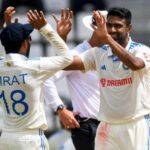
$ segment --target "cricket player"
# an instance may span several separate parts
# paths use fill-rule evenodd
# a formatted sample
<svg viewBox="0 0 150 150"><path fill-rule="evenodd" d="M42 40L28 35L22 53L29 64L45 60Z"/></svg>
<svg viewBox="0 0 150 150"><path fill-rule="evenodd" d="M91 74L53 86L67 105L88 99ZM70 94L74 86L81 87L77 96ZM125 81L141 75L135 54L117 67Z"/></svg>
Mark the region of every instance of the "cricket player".
<svg viewBox="0 0 150 150"><path fill-rule="evenodd" d="M50 40L52 45L57 48L57 54L63 56L49 57L44 57L33 59L29 59L28 57L30 50L31 39L30 35L34 28L29 24L14 23L6 26L2 31L0 35L1 42L5 49L6 53L5 57L0 60L0 105L2 106L4 114L3 117L4 125L2 133L0 140L0 150L49 150L48 143L44 135L43 131L47 129L47 124L44 110L43 105L43 95L41 89L44 81L54 74L58 71L64 68L69 65L72 61L72 56L66 54L68 48L65 44L63 40L59 37L47 22L47 20L43 16L42 12L38 14L38 18L40 18L39 28L41 33L48 36ZM32 17L30 15L30 20ZM50 30L45 30L47 28Z"/></svg>
<svg viewBox="0 0 150 150"><path fill-rule="evenodd" d="M107 22L104 18L98 11L94 11L93 16L96 21L96 24L92 26L94 33L95 38L93 47L94 48L83 53L79 56L75 56L72 64L64 69L69 69L92 70L97 70L98 72L100 88L100 97L101 101L99 114L98 117L101 122L98 127L95 142L95 150L149 150L150 146L150 139L149 135L150 131L150 67L150 48L143 44L133 41L130 36L130 32L132 31L132 26L131 21L132 15L129 9L118 7L108 9Z"/></svg>

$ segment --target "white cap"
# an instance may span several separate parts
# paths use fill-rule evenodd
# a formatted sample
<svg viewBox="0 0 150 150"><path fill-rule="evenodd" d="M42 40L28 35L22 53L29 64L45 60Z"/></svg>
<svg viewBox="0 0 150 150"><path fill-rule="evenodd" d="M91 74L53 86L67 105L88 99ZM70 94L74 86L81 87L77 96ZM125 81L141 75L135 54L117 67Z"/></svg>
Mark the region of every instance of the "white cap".
<svg viewBox="0 0 150 150"><path fill-rule="evenodd" d="M82 20L84 25L89 29L93 31L92 26L91 28L92 20L93 16L91 15L83 17L83 19ZM101 14L102 15L106 18L108 13L107 10L102 10L100 11L99 9L99 11Z"/></svg>

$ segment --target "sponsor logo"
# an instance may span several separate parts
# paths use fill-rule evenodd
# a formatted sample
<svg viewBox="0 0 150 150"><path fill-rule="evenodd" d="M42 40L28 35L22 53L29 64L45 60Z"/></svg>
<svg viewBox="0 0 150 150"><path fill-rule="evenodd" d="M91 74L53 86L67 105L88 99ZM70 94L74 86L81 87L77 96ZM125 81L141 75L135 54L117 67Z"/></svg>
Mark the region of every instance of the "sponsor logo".
<svg viewBox="0 0 150 150"><path fill-rule="evenodd" d="M101 87L114 86L118 86L131 85L132 83L132 78L126 78L118 80L110 80L105 78L101 78L103 79L100 79L100 85Z"/></svg>

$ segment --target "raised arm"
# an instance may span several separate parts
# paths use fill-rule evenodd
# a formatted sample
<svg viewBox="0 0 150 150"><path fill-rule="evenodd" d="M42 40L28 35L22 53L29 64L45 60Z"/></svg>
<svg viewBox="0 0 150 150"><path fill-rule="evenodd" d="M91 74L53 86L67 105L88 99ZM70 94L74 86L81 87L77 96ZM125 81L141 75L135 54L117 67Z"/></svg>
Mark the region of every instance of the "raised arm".
<svg viewBox="0 0 150 150"><path fill-rule="evenodd" d="M111 36L111 35L108 34L106 26L106 22L103 16L99 13L95 11L94 11L93 15L96 21L97 27L93 26L95 25L92 26L94 30L95 34L97 37L97 45L99 46L104 44L108 44L112 49L113 53L125 64L131 69L134 70L142 69L145 65L144 61L140 58L136 57L132 54L128 52L125 48L115 41Z"/></svg>
<svg viewBox="0 0 150 150"><path fill-rule="evenodd" d="M44 15L42 11L38 12L37 10L31 11L33 10L29 10L29 12L27 14L28 20L29 18L29 23L36 29L40 31L40 32L51 44L55 49L57 54L60 55L66 54L68 49L69 49L67 45L66 44L51 26L48 22Z"/></svg>
<svg viewBox="0 0 150 150"><path fill-rule="evenodd" d="M6 24L7 25L11 23L18 22L18 18L16 18L13 20L12 21L12 16L16 13L15 8L10 6L11 7L7 7L4 13L4 20Z"/></svg>
<svg viewBox="0 0 150 150"><path fill-rule="evenodd" d="M53 17L56 23L57 27L57 32L61 38L65 41L67 40L67 37L70 32L72 28L72 22L73 12L69 9L66 10L62 9L61 10L61 17L60 21L54 14Z"/></svg>
<svg viewBox="0 0 150 150"><path fill-rule="evenodd" d="M61 38L53 29L49 23L48 25L48 22L44 15L42 11L38 12L37 11L36 9L34 12L30 10L27 14L29 21L34 28L40 31L43 36L46 37L46 38L53 46L54 47L56 48L56 52L59 56L60 55L68 53L67 50L69 49L65 42L61 39ZM84 70L84 66L80 57L79 56L75 56L77 57L74 57L73 63L69 66L71 67L65 68L65 70Z"/></svg>

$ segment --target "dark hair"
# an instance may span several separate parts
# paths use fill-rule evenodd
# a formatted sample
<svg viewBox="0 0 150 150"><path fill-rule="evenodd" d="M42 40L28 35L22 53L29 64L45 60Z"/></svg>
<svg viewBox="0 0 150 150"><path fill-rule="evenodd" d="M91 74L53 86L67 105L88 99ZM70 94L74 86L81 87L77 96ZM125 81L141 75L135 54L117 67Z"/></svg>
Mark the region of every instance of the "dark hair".
<svg viewBox="0 0 150 150"><path fill-rule="evenodd" d="M131 24L132 15L130 11L131 10L126 9L128 8L117 7L113 7L109 9L108 12L107 18L110 16L117 16L121 18L124 18L126 20L127 24L127 25Z"/></svg>

